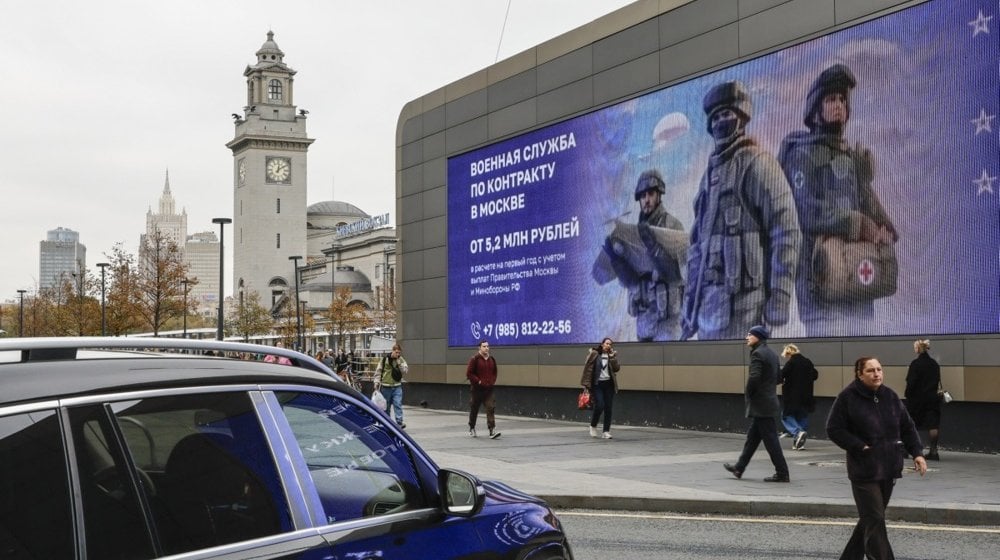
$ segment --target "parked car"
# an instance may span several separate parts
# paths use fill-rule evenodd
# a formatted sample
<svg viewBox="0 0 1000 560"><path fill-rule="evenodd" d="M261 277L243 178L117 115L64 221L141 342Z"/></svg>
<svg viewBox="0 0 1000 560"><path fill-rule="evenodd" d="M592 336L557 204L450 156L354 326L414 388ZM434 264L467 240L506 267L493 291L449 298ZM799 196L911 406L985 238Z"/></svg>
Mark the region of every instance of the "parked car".
<svg viewBox="0 0 1000 560"><path fill-rule="evenodd" d="M22 559L143 559L147 558L353 560L382 559L572 559L571 548L557 518L544 502L497 482L485 482L461 471L441 468L383 412L317 360L287 349L236 343L171 339L61 338L0 340L0 557ZM250 356L272 355L290 358L291 366L221 357L240 353Z"/></svg>

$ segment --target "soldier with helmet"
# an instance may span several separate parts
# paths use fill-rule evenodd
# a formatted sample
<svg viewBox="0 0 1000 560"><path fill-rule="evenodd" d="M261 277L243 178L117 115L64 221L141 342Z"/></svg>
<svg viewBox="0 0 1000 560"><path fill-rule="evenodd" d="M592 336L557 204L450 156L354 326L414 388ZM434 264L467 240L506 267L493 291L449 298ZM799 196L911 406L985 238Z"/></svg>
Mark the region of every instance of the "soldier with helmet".
<svg viewBox="0 0 1000 560"><path fill-rule="evenodd" d="M779 156L780 163L791 186L804 238L796 278L798 308L808 336L858 335L873 334L869 332L874 314L874 299L895 291L895 255L892 245L899 238L891 221L873 189L874 165L871 151L859 145L850 146L844 135L851 112L851 93L857 83L853 72L845 64L834 64L826 69L815 79L808 93L803 121L809 131L793 131L783 141ZM872 256L861 260L866 267L834 257L818 258L828 254L816 252L825 247L828 241L847 243L865 242L857 247L867 246ZM845 277L858 288L853 293L835 293L825 288L826 280L838 267L845 269ZM846 251L832 251L841 255Z"/></svg>
<svg viewBox="0 0 1000 560"><path fill-rule="evenodd" d="M710 88L703 101L703 108L707 117L707 129L715 144L694 203L695 220L690 235L690 246L687 253L687 283L683 313L684 340L697 335L700 340L741 338L752 325L780 326L788 323L801 235L790 187L776 159L758 146L755 140L746 134L746 127L752 116L752 103L748 92L742 82L730 81Z"/></svg>
<svg viewBox="0 0 1000 560"><path fill-rule="evenodd" d="M660 340L678 340L680 333L680 311L684 288L680 270L680 262L660 244L651 227L685 231L682 222L665 210L662 204L662 197L665 193L665 183L660 173L654 169L643 171L637 182L633 198L639 203L638 233L646 252L654 266L638 275L637 282L629 286L629 314L637 319L637 339L641 342Z"/></svg>

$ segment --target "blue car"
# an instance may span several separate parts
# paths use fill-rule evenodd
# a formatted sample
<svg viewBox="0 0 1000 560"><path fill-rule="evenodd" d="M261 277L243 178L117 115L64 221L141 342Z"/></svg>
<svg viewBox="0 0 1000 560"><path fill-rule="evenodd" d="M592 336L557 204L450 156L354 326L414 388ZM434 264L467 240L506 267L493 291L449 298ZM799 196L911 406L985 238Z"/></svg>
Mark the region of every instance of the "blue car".
<svg viewBox="0 0 1000 560"><path fill-rule="evenodd" d="M543 501L496 482L484 482L462 471L439 468L387 415L316 360L291 350L236 343L165 339L58 338L0 340L0 546L4 557L38 559L141 559L154 558L331 560L408 559L572 559L571 550L558 519ZM226 354L288 357L292 365L225 358Z"/></svg>

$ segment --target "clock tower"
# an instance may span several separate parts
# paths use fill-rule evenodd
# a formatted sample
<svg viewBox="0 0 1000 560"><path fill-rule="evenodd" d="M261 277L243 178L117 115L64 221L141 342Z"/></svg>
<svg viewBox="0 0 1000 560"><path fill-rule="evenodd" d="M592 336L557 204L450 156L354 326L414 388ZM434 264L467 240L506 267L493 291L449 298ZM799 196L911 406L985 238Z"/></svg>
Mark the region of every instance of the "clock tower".
<svg viewBox="0 0 1000 560"><path fill-rule="evenodd" d="M234 113L235 135L226 145L233 153L233 190L234 194L233 231L234 262L233 267L234 294L257 292L264 306L273 305L284 295L294 296L294 263L289 256L306 256L307 151L313 140L306 135L306 110L297 111L293 101L295 71L283 62L284 54L273 39L274 33L269 30L266 40L256 53L256 64L246 67L246 101L242 116Z"/></svg>

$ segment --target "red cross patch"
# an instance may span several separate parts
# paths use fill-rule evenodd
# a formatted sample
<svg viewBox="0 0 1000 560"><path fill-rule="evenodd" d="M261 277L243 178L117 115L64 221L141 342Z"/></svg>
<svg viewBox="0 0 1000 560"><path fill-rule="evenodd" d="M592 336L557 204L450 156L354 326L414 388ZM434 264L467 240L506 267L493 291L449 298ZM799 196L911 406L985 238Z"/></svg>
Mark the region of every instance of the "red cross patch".
<svg viewBox="0 0 1000 560"><path fill-rule="evenodd" d="M862 259L857 268L857 276L862 285L867 286L871 284L874 280L875 274L875 269L870 260L868 259Z"/></svg>

